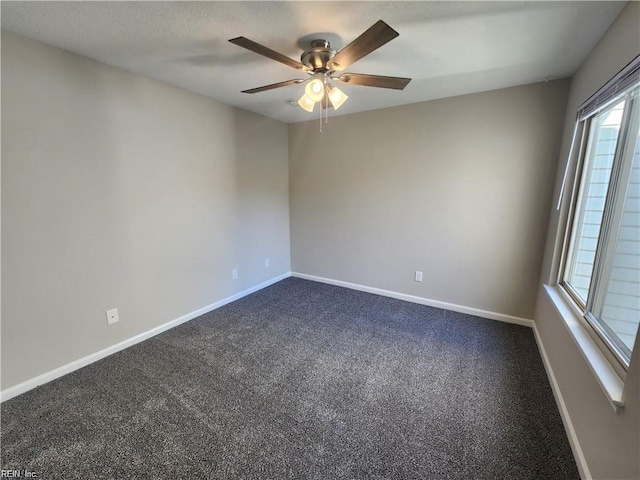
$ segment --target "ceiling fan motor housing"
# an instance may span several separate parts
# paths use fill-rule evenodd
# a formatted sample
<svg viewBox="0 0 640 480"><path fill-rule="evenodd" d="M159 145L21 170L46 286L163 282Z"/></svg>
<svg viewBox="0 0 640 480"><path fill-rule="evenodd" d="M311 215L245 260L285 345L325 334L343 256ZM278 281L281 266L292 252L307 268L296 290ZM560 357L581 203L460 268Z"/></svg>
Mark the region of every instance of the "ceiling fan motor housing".
<svg viewBox="0 0 640 480"><path fill-rule="evenodd" d="M310 50L305 51L301 56L301 63L310 68L314 72L321 72L328 71L327 65L330 60L336 55L336 51L331 48L329 41L322 39L318 39L310 41Z"/></svg>

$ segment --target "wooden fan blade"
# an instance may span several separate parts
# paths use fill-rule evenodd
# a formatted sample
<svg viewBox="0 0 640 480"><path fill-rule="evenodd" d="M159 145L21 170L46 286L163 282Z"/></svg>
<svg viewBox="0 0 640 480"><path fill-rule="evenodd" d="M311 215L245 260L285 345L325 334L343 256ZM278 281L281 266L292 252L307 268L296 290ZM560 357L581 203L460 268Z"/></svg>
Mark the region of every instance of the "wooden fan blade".
<svg viewBox="0 0 640 480"><path fill-rule="evenodd" d="M242 91L242 93L246 93L250 94L257 93L273 89L291 85L296 84L303 83L306 79L293 79L273 84L271 84Z"/></svg>
<svg viewBox="0 0 640 480"><path fill-rule="evenodd" d="M335 55L328 63L328 67L334 71L341 71L358 60L385 44L400 34L383 21L380 20L372 26L352 42Z"/></svg>
<svg viewBox="0 0 640 480"><path fill-rule="evenodd" d="M288 57L244 37L238 37L229 40L229 42L247 49L288 66L305 72L309 70L305 65Z"/></svg>
<svg viewBox="0 0 640 480"><path fill-rule="evenodd" d="M366 86L384 88L403 90L411 80L411 78L396 77L362 74L352 73L345 73L336 79L342 83L352 85Z"/></svg>

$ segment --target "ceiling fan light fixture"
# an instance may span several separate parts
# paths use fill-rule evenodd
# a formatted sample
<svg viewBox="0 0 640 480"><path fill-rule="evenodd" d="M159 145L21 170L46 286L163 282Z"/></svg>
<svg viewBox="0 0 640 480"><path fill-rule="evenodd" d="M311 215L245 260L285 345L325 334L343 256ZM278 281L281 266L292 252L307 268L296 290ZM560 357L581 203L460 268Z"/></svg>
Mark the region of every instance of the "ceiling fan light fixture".
<svg viewBox="0 0 640 480"><path fill-rule="evenodd" d="M328 97L332 105L335 110L341 107L348 98L348 96L342 91L338 87L333 87L329 90Z"/></svg>
<svg viewBox="0 0 640 480"><path fill-rule="evenodd" d="M305 92L302 96L297 102L299 106L308 112L313 112L315 104L315 102L308 97Z"/></svg>
<svg viewBox="0 0 640 480"><path fill-rule="evenodd" d="M320 114L321 124L323 115L326 123L328 119L328 108L332 107L336 110L340 108L348 98L344 92L332 86L331 80L352 85L403 90L412 78L406 78L354 73L342 73L346 68L396 38L399 34L382 20L378 21L338 52L332 49L329 41L321 38L311 40L309 48L303 51L299 62L291 58L245 37L231 38L229 42L290 67L309 74L310 78L288 80L242 91L242 93L253 94L291 85L305 83L304 93L298 101L290 100L292 104L296 103L307 112L313 112L316 103L321 102Z"/></svg>
<svg viewBox="0 0 640 480"><path fill-rule="evenodd" d="M323 99L324 93L324 82L320 78L316 77L309 81L305 88L305 94L308 99L314 102L317 102Z"/></svg>

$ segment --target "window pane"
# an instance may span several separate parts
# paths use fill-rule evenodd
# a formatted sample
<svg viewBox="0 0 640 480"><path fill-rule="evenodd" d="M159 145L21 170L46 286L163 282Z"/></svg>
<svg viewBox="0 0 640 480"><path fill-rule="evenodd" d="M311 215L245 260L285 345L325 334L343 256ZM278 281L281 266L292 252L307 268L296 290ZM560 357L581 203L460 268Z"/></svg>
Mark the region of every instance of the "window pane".
<svg viewBox="0 0 640 480"><path fill-rule="evenodd" d="M590 286L594 263L596 250L610 177L625 104L623 100L600 112L592 119L589 133L582 181L573 229L569 259L564 279L585 304Z"/></svg>
<svg viewBox="0 0 640 480"><path fill-rule="evenodd" d="M620 226L617 232L612 232L615 245L611 270L607 283L599 320L608 326L607 331L614 336L613 341L618 345L628 358L633 347L640 320L640 139L637 131L629 137L629 143L635 146L628 178L620 190L624 198L621 214Z"/></svg>

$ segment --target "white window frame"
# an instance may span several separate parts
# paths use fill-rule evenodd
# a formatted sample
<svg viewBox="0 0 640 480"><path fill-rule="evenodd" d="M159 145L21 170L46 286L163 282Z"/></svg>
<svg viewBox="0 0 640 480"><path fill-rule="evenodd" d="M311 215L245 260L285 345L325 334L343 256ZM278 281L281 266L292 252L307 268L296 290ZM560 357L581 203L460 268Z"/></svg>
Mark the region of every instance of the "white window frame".
<svg viewBox="0 0 640 480"><path fill-rule="evenodd" d="M620 157L634 154L628 147L624 150L620 148L628 143L624 133L637 131L640 114L640 95L636 95L626 107L622 125L626 126L618 140L601 227L601 231L587 299L584 303L568 284L564 283L565 270L568 266L568 258L573 226L577 219L576 211L579 190L581 186L591 120L600 112L619 100L621 96L626 95L640 84L640 56L638 56L579 108L566 170L558 202L558 211L564 205L564 212L560 219L559 237L555 254L555 266L550 283L555 286L555 294L548 291L554 302L560 301L569 308L573 317L587 333L621 381L626 377L629 356L610 340L607 331L594 317L592 313L594 306L599 306L605 289L598 288L599 284L606 285L606 278L602 278L610 270L603 260L611 261L612 255L604 253L616 247L614 241L608 241L612 225L617 227L623 203L620 199L622 195L618 193L620 180L629 172L620 171L623 167L630 168L632 163L628 158L623 162ZM621 390L621 382L613 388L607 388L606 384L612 384L608 380L599 378L601 384L607 393L615 408L622 406L621 397L611 390ZM589 362L596 373L608 369L601 367L594 367L594 362ZM582 345L581 349L588 361L590 360L585 352L588 348ZM581 347L579 340L574 331L574 338ZM565 319L571 331L570 322ZM636 349L640 339L636 339ZM569 174L573 168L573 175Z"/></svg>

